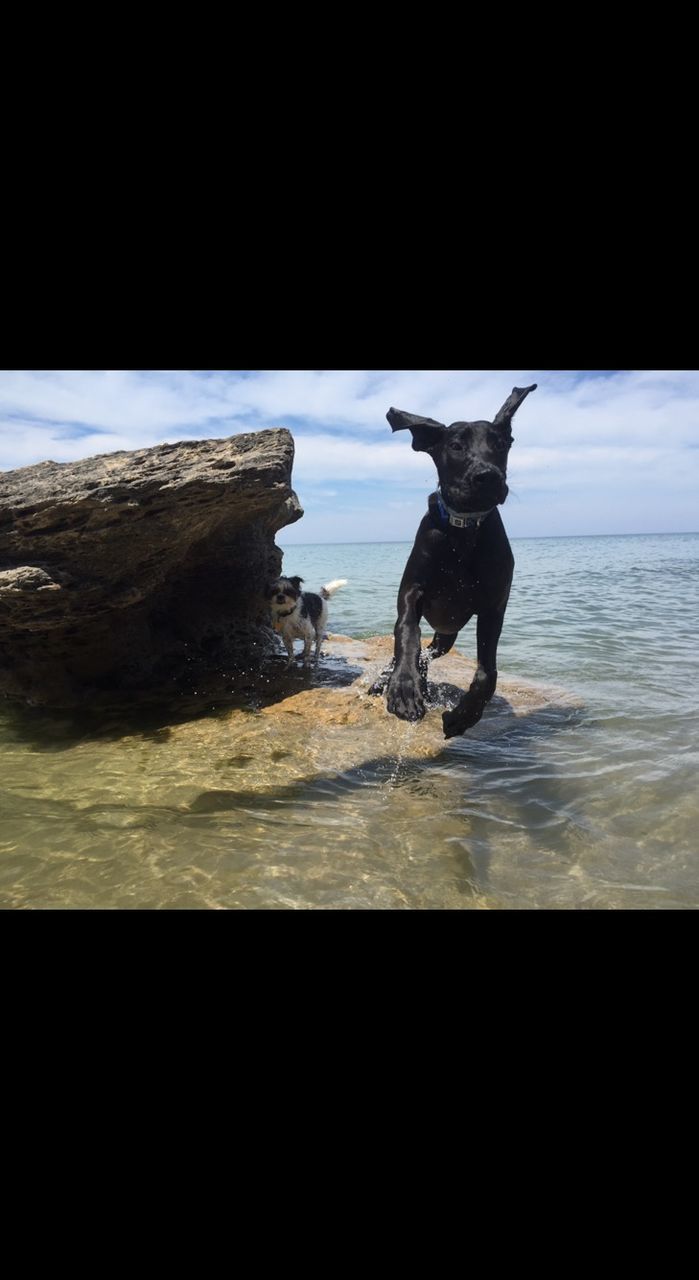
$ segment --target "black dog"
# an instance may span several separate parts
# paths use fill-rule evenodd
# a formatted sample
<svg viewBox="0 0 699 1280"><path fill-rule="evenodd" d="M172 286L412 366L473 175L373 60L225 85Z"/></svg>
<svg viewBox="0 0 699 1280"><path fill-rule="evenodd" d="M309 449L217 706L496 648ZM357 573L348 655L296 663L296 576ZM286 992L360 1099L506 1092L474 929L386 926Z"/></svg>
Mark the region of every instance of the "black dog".
<svg viewBox="0 0 699 1280"><path fill-rule="evenodd" d="M456 422L449 426L391 408L386 416L393 430L411 429L414 450L429 452L439 472L439 490L430 495L427 514L422 521L399 588L393 667L387 682L387 710L403 720L419 720L425 715L426 667L421 661L420 620L423 616L436 631L426 653L429 659L440 657L451 649L461 628L476 614L478 667L471 685L453 711L443 712L444 737L458 736L477 723L495 691L497 679L496 653L512 582L514 559L497 507L505 501L508 491L506 472L508 452L512 442L511 419L527 395L537 387L515 388L492 422ZM384 692L386 675L372 687L372 692Z"/></svg>

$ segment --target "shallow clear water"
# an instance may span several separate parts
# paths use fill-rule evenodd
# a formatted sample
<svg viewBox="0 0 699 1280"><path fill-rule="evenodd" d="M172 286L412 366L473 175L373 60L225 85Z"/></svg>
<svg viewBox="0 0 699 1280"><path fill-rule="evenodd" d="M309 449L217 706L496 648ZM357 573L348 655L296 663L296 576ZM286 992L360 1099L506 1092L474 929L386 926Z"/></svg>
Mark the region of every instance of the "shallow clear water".
<svg viewBox="0 0 699 1280"><path fill-rule="evenodd" d="M345 764L347 743L361 740L348 725L323 726L308 742L299 742L293 719L271 739L258 705L244 711L182 702L176 717L160 709L92 718L0 709L0 907L441 908L695 908L699 906L699 803L697 796L699 535L514 540L515 580L498 657L502 677L555 684L578 695L582 708L553 704L489 739L453 739L433 758L423 759L412 749L422 728L395 723L395 753ZM409 543L289 547L283 570L301 575L310 590L337 576L350 581L331 601L329 630L356 637L392 631L397 590ZM472 621L457 642L467 657L475 654L475 626Z"/></svg>

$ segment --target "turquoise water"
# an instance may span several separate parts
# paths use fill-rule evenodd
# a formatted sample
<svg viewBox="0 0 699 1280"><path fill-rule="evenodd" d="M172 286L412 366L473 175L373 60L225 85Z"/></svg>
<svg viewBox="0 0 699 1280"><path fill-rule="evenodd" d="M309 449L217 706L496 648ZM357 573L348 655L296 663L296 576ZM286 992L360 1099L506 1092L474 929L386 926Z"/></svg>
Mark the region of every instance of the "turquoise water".
<svg viewBox="0 0 699 1280"><path fill-rule="evenodd" d="M139 726L108 716L98 730L67 717L0 711L0 907L152 908L695 909L699 906L699 827L697 726L699 703L699 534L515 540L516 575L498 656L501 677L562 686L578 696L578 712L550 710L489 740L453 739L435 759L414 760L405 746L410 731L396 723L396 759L367 760L352 768L334 768L332 734L310 745L307 775L290 777L283 770L294 743L279 741L271 775L263 773L255 711L230 719L218 711L185 725L159 721ZM398 586L410 543L292 546L285 553L284 572L302 575L309 590L340 576L350 581L330 602L329 631L356 637L392 632ZM475 655L475 622L471 622L457 642L464 655Z"/></svg>
<svg viewBox="0 0 699 1280"><path fill-rule="evenodd" d="M492 849L494 831L503 851L498 906L699 907L699 562L699 534L512 540L516 572L497 659L501 675L561 685L581 696L585 713L564 731L471 746L478 771L478 795L469 799L466 850ZM285 570L306 576L309 586L345 575L352 583L331 601L330 629L356 636L391 630L395 620L395 597L410 544L293 547L285 557ZM475 659L474 620L461 633L456 647ZM458 761L453 763L451 802L458 808ZM524 846L535 852L525 866L519 857ZM485 878L492 889L492 866Z"/></svg>
<svg viewBox="0 0 699 1280"><path fill-rule="evenodd" d="M699 668L699 534L528 539L511 540L516 562L513 587L498 652L500 669L525 678L565 683L595 703L615 691L624 705L639 704L648 712L659 692L682 721L696 712L696 675ZM333 578L346 577L350 584L332 597L329 630L360 637L393 631L398 587L411 543L358 543L352 544L294 546L284 550L284 573L298 573L311 591ZM456 646L464 653L475 658L475 619L461 633Z"/></svg>

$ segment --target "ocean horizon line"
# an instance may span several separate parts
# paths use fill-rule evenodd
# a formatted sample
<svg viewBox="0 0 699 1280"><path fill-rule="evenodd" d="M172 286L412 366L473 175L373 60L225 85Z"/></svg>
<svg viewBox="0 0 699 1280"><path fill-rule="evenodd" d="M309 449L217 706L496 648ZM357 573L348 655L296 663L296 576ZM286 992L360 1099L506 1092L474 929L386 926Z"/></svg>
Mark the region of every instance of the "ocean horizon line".
<svg viewBox="0 0 699 1280"><path fill-rule="evenodd" d="M509 541L558 540L572 540L580 538L618 538L699 536L699 530L684 530L682 531L654 531L627 533L612 533L553 535L508 535ZM414 537L405 539L372 539L331 541L325 542L294 542L287 545L291 547L322 546L387 545L409 545L414 542Z"/></svg>

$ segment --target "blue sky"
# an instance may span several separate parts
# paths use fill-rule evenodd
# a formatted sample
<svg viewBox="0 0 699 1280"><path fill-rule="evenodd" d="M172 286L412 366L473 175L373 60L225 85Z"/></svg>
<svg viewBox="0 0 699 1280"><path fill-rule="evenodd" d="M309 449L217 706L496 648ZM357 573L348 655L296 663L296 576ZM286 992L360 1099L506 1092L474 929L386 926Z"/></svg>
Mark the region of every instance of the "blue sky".
<svg viewBox="0 0 699 1280"><path fill-rule="evenodd" d="M436 480L435 468L427 455L412 452L408 433L392 434L385 415L391 405L445 422L492 418L514 385L539 384L516 416L508 476L511 491L502 513L510 536L699 531L699 371L554 371L523 369L508 371L0 371L0 471L50 459L61 463L120 449L135 449L183 439L219 437L276 426L287 426L297 442L293 483L305 511L304 519L278 534L279 544L412 539Z"/></svg>

